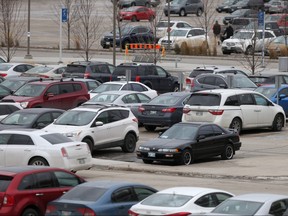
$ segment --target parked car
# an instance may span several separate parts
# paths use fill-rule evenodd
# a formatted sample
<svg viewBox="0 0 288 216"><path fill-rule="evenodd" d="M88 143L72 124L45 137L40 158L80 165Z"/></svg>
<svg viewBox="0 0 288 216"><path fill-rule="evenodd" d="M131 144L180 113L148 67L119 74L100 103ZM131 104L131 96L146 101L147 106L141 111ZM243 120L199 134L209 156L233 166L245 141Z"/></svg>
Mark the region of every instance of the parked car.
<svg viewBox="0 0 288 216"><path fill-rule="evenodd" d="M210 213L207 215L283 215L288 206L288 196L286 195L263 193L252 193L248 194L244 194L229 198L223 202L218 206Z"/></svg>
<svg viewBox="0 0 288 216"><path fill-rule="evenodd" d="M115 147L121 147L123 152L134 152L139 135L138 125L138 121L129 108L98 105L82 106L67 111L54 122L43 129L44 131L55 132L60 132L66 136L76 141L87 142L92 154L93 150Z"/></svg>
<svg viewBox="0 0 288 216"><path fill-rule="evenodd" d="M13 94L13 91L10 89L0 84L0 99L2 99L7 96Z"/></svg>
<svg viewBox="0 0 288 216"><path fill-rule="evenodd" d="M154 10L151 9L143 6L134 6L126 9L121 10L119 13L119 19L120 21L125 20L129 20L133 22L144 20L147 20L151 22L153 21L156 15L154 11Z"/></svg>
<svg viewBox="0 0 288 216"><path fill-rule="evenodd" d="M140 43L149 44L154 42L154 37L155 39L153 32L149 27L140 25L136 26L125 25L121 30L121 38L118 28L116 31L116 39L115 44L116 42L116 47L122 47L122 49L125 49L127 44L134 43ZM113 47L113 32L108 32L110 33L105 33L100 42L101 46L105 49L111 47Z"/></svg>
<svg viewBox="0 0 288 216"><path fill-rule="evenodd" d="M287 118L288 114L288 84L285 84L281 85L277 90L277 88L274 84L272 85L263 85L258 87L255 91L260 93L267 97L268 98L273 102L279 104L283 109ZM280 98L277 100L278 96Z"/></svg>
<svg viewBox="0 0 288 216"><path fill-rule="evenodd" d="M234 31L234 34L238 31L242 29L247 29L248 26L251 26L253 30L255 25L257 25L257 29L258 27L258 20L255 18L239 17L236 18L233 18L230 22L231 25ZM222 35L224 33L225 29L226 28L222 28L221 31Z"/></svg>
<svg viewBox="0 0 288 216"><path fill-rule="evenodd" d="M284 73L277 73L265 72L265 71L256 75L250 75L249 77L253 82L257 84L257 86L265 85L270 84L276 84L276 80L279 79L279 84L288 84L288 75Z"/></svg>
<svg viewBox="0 0 288 216"><path fill-rule="evenodd" d="M15 111L2 120L0 122L0 130L8 129L27 128L41 129L50 124L61 115L64 111L64 110L49 108L32 108L28 109L22 109Z"/></svg>
<svg viewBox="0 0 288 216"><path fill-rule="evenodd" d="M115 81L122 80L126 79L126 71L129 70L131 71L131 81L138 81L144 84L150 88L156 90L159 94L162 93L168 92L179 91L179 85L178 78L172 75L160 66L154 64L140 63L121 63L121 64L117 66L112 75L112 80Z"/></svg>
<svg viewBox="0 0 288 216"><path fill-rule="evenodd" d="M231 13L237 10L242 9L253 9L259 11L257 10L264 9L264 1L262 0L242 0L240 1L235 4L231 6L229 12Z"/></svg>
<svg viewBox="0 0 288 216"><path fill-rule="evenodd" d="M190 86L191 86L190 91L194 92L204 90L213 89L217 89L221 88L226 89L246 89L253 90L257 88L257 85L246 76L238 74L201 74L194 78L193 81Z"/></svg>
<svg viewBox="0 0 288 216"><path fill-rule="evenodd" d="M264 10L266 14L269 14L269 10L271 6L274 2L278 2L283 0L269 0L269 1L264 3Z"/></svg>
<svg viewBox="0 0 288 216"><path fill-rule="evenodd" d="M151 99L150 97L140 92L130 91L109 91L107 92L103 92L98 94L83 104L81 105L83 106L96 104L109 105L126 107L130 108L130 109L136 118L137 118L139 114L138 108L144 103L148 103Z"/></svg>
<svg viewBox="0 0 288 216"><path fill-rule="evenodd" d="M7 77L4 81L0 83L0 86L2 86L6 87L12 91L13 92L14 92L27 83L41 80L41 78L37 77L32 77L14 76L10 76L12 77Z"/></svg>
<svg viewBox="0 0 288 216"><path fill-rule="evenodd" d="M270 43L276 36L273 31L269 30L265 30L264 39L263 41L263 30L251 30L247 29L249 30L240 30L234 34L235 35L231 38L224 40L221 46L222 52L224 54L238 53L253 54L253 53L262 51L263 42L265 50L267 50L267 48ZM252 43L254 43L253 38L255 38L256 36L255 44Z"/></svg>
<svg viewBox="0 0 288 216"><path fill-rule="evenodd" d="M275 1L271 3L273 4L271 4L269 9L269 13L287 13L288 7L288 1L284 0L280 1Z"/></svg>
<svg viewBox="0 0 288 216"><path fill-rule="evenodd" d="M103 92L112 91L131 91L140 92L146 95L152 99L158 95L156 91L150 88L144 84L139 82L129 81L110 81L112 82L108 82L101 84L101 85L90 92L90 98L92 98L98 94Z"/></svg>
<svg viewBox="0 0 288 216"><path fill-rule="evenodd" d="M16 111L23 109L19 103L7 102L0 102L0 122L3 119L8 115Z"/></svg>
<svg viewBox="0 0 288 216"><path fill-rule="evenodd" d="M148 197L144 200L132 206L129 211L129 216L148 215L146 216L158 215L160 211L163 215L175 215L180 214L189 215L187 214L197 215L206 213L210 212L218 205L226 199L235 196L231 193L223 190L209 188L195 187L172 187L157 192ZM176 205L174 201L178 202Z"/></svg>
<svg viewBox="0 0 288 216"><path fill-rule="evenodd" d="M70 215L92 215L107 215L111 216L128 215L128 211L132 205L136 204L150 195L154 194L157 190L149 186L137 183L111 181L107 180L105 181L93 181L84 183L75 187L60 198L56 200L49 203L46 212L45 216L54 216L63 215L63 213Z"/></svg>
<svg viewBox="0 0 288 216"><path fill-rule="evenodd" d="M58 79L62 78L62 75L66 68L66 65L39 65L32 68L21 74L21 76L29 76L36 77L49 78L53 78Z"/></svg>
<svg viewBox="0 0 288 216"><path fill-rule="evenodd" d="M216 11L220 13L222 12L226 12L226 13L230 12L230 7L234 5L241 0L226 0L220 4L216 7Z"/></svg>
<svg viewBox="0 0 288 216"><path fill-rule="evenodd" d="M285 113L282 107L274 103L258 92L248 90L232 89L215 89L213 90L207 90L193 93L183 108L182 122L208 122L217 124L225 128L232 128L241 133L241 131L256 128L270 128L274 131L281 131L286 124L285 119Z"/></svg>
<svg viewBox="0 0 288 216"><path fill-rule="evenodd" d="M1 100L4 101L10 101L19 102L23 108L57 108L67 110L76 107L89 100L90 98L86 84L82 82L72 81L55 81L41 80L43 81L31 82L26 84L16 91L13 95L7 96Z"/></svg>
<svg viewBox="0 0 288 216"><path fill-rule="evenodd" d="M151 1L153 0L118 0L118 7L121 8L127 7L138 6L143 6L150 7Z"/></svg>
<svg viewBox="0 0 288 216"><path fill-rule="evenodd" d="M283 29L284 33L287 34L288 34L288 27L287 29L288 23L288 13L281 13L279 14L269 14L268 17L267 15L265 20L266 22L269 21L277 21L278 26Z"/></svg>
<svg viewBox="0 0 288 216"><path fill-rule="evenodd" d="M5 78L12 76L20 76L21 74L34 67L35 66L30 64L24 63L1 63L0 66L0 76L4 77Z"/></svg>
<svg viewBox="0 0 288 216"><path fill-rule="evenodd" d="M171 92L169 93L161 94L153 99L149 102L139 107L139 111L138 120L144 126L147 131L154 131L158 127L169 127L176 123L181 122L182 112L183 108L189 97L191 93L187 92Z"/></svg>
<svg viewBox="0 0 288 216"><path fill-rule="evenodd" d="M199 159L212 157L220 155L222 159L227 160L232 159L236 151L240 149L241 143L238 134L233 131L229 131L215 124L201 123L177 123L161 134L158 138L147 141L139 146L136 152L137 154L137 158L142 159L144 163L149 164L153 163L155 161L166 162L170 162L174 164L188 165Z"/></svg>
<svg viewBox="0 0 288 216"><path fill-rule="evenodd" d="M204 10L204 3L200 0L174 0L170 2L170 14L179 14L179 16L187 16L187 14L196 14L197 16L201 16ZM166 3L164 9L163 9L165 16L168 16L168 3Z"/></svg>
<svg viewBox="0 0 288 216"><path fill-rule="evenodd" d="M10 167L0 167L0 190L1 202L0 215L7 215L36 216L40 216L45 214L46 207L49 202L58 198L75 186L84 183L85 180L73 173L63 169L58 168L33 166L14 166ZM16 156L12 156L13 159Z"/></svg>
<svg viewBox="0 0 288 216"><path fill-rule="evenodd" d="M50 133L42 130L28 129L22 129L18 128L17 130L13 129L9 129L0 131L0 153L1 157L0 162L0 166L25 166L29 165L40 166L47 166L63 168L74 172L81 170L90 169L92 166L92 159L90 150L87 144L82 142L72 140L58 133Z"/></svg>
<svg viewBox="0 0 288 216"><path fill-rule="evenodd" d="M236 18L257 18L258 14L258 11L257 10L249 9L240 9L235 11L229 15L224 17L223 20L223 24L227 25L228 23L232 23L233 19Z"/></svg>
<svg viewBox="0 0 288 216"><path fill-rule="evenodd" d="M279 36L272 40L270 44L268 46L267 51L270 56L271 56L275 55L279 57L280 56L286 56L286 55L288 52L288 36L282 35L283 36Z"/></svg>
<svg viewBox="0 0 288 216"><path fill-rule="evenodd" d="M265 28L266 30L270 30L274 32L274 33L277 37L285 34L284 30L282 29L284 28L280 28L277 22L278 21L265 21ZM258 23L256 22L252 22L254 23L251 23L245 27L245 29L249 29L254 30L256 27L256 29L261 29L261 26L260 28L258 27Z"/></svg>
<svg viewBox="0 0 288 216"><path fill-rule="evenodd" d="M115 68L115 66L110 64L106 62L92 61L76 61L69 64L67 64L67 66L66 70L62 73L62 77L69 78L81 78L92 79L96 80L101 83L106 82L111 80L111 75Z"/></svg>

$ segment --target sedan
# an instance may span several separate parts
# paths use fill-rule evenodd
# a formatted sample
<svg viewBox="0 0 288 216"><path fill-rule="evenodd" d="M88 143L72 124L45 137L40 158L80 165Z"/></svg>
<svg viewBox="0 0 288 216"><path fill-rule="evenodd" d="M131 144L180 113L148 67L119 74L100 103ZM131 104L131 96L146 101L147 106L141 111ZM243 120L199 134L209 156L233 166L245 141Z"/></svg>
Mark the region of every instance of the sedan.
<svg viewBox="0 0 288 216"><path fill-rule="evenodd" d="M154 11L152 9L142 6L133 6L135 7L130 7L126 9L124 9L119 13L120 19L120 21L125 20L130 20L133 22L139 21L142 20L146 20L153 21L155 17L156 16Z"/></svg>
<svg viewBox="0 0 288 216"><path fill-rule="evenodd" d="M62 78L62 74L65 70L66 69L66 65L38 65L40 66L36 66L21 74L21 76L31 76L35 77L52 78L58 78L58 79Z"/></svg>
<svg viewBox="0 0 288 216"><path fill-rule="evenodd" d="M73 215L82 216L87 215L107 215L111 216L128 215L128 211L131 206L139 202L145 198L157 192L157 190L151 187L141 184L136 183L122 182L112 181L106 180L108 181L93 181L84 183L75 187L69 191L60 198L56 200L49 203L46 210L46 216Z"/></svg>
<svg viewBox="0 0 288 216"><path fill-rule="evenodd" d="M241 9L234 11L234 12L227 16L223 18L223 24L225 24L225 25L229 23L231 23L234 18L239 18L237 17L241 18L245 17L252 18L256 18L258 13L258 11L257 10L249 9Z"/></svg>
<svg viewBox="0 0 288 216"><path fill-rule="evenodd" d="M20 76L21 74L34 67L33 65L24 63L1 63L0 66L0 76L7 78L7 77L12 76Z"/></svg>
<svg viewBox="0 0 288 216"><path fill-rule="evenodd" d="M190 97L191 93L187 92L171 92L169 93L165 93L158 96L153 99L149 102L139 107L139 111L138 120L144 126L147 131L154 131L158 127L167 127L171 126L176 123L180 122L182 117L182 111L185 104L189 97Z"/></svg>
<svg viewBox="0 0 288 216"><path fill-rule="evenodd" d="M239 215L254 216L258 215L260 216L267 215L282 216L285 211L288 207L288 196L286 195L271 194L259 193L253 193L249 194L245 194L232 197L228 199L223 202L218 206L210 213L208 215Z"/></svg>
<svg viewBox="0 0 288 216"><path fill-rule="evenodd" d="M216 124L202 123L177 123L164 132L157 138L146 142L140 145L137 151L137 158L142 159L144 163L150 164L156 161L167 162L171 162L175 164L188 165L194 162L196 159L207 158L221 155L222 160L231 160L237 150L239 150L241 146L239 135L234 131L224 129Z"/></svg>
<svg viewBox="0 0 288 216"><path fill-rule="evenodd" d="M23 109L16 111L12 113L2 120L0 122L0 130L8 129L21 128L29 128L40 129L50 124L62 114L65 111L60 109L46 108L31 108L29 109Z"/></svg>
<svg viewBox="0 0 288 216"><path fill-rule="evenodd" d="M20 129L14 130L4 130L0 131L0 166L25 166L29 165L57 167L66 169L75 172L79 170L88 169L92 167L92 159L90 150L87 144L82 142L72 140L59 133L51 133L40 130L28 129Z"/></svg>
<svg viewBox="0 0 288 216"><path fill-rule="evenodd" d="M150 196L144 200L131 207L129 211L129 216L136 216L143 215L148 216L153 215L177 215L186 216L191 214L199 215L210 212L218 205L227 199L234 196L232 193L226 191L215 189L210 188L192 187L174 187L172 188L168 188L158 192Z"/></svg>

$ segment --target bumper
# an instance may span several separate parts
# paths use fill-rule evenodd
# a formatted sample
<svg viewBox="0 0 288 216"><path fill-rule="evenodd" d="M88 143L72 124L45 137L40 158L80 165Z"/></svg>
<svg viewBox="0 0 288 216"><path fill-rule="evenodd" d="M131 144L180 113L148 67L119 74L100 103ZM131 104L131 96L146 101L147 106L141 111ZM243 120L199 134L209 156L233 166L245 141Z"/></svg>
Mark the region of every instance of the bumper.
<svg viewBox="0 0 288 216"><path fill-rule="evenodd" d="M137 151L136 154L138 159L154 161L170 162L177 163L181 160L181 152L177 153L167 153L149 152L144 152ZM155 156L153 156L154 154L152 153L155 153Z"/></svg>
<svg viewBox="0 0 288 216"><path fill-rule="evenodd" d="M169 126L169 127L176 123L180 122L181 120L182 119L178 120L170 118L163 118L163 116L156 117L143 117L143 114L142 116L138 116L138 121L144 125L149 125L153 126L162 127Z"/></svg>
<svg viewBox="0 0 288 216"><path fill-rule="evenodd" d="M227 52L234 53L243 53L243 49L239 47L235 47L231 46L232 47L228 46L230 47L226 46L228 47L223 47L221 48L223 53Z"/></svg>

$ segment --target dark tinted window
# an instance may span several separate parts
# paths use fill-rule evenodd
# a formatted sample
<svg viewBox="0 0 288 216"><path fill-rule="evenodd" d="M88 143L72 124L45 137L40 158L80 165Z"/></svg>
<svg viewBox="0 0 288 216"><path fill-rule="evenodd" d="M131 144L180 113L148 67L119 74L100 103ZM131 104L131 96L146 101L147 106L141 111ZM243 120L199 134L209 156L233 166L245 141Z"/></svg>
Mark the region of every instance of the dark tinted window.
<svg viewBox="0 0 288 216"><path fill-rule="evenodd" d="M55 171L54 173L58 181L60 187L73 187L79 184L80 183L81 183L79 179L75 176L69 173L64 172L60 171Z"/></svg>
<svg viewBox="0 0 288 216"><path fill-rule="evenodd" d="M147 89L143 86L142 85L133 83L132 85L132 89L135 91L142 92L143 91L147 91Z"/></svg>
<svg viewBox="0 0 288 216"><path fill-rule="evenodd" d="M9 140L8 144L13 145L34 145L34 144L31 138L30 137L30 136L18 134L12 134Z"/></svg>
<svg viewBox="0 0 288 216"><path fill-rule="evenodd" d="M193 106L193 105L202 106L219 106L220 104L221 97L220 95L212 94L192 94L188 101L187 100L187 104Z"/></svg>
<svg viewBox="0 0 288 216"><path fill-rule="evenodd" d="M66 83L68 84L63 84L59 85L60 90L60 94L70 93L74 91L73 86L72 84Z"/></svg>
<svg viewBox="0 0 288 216"><path fill-rule="evenodd" d="M213 130L215 135L219 135L224 134L224 133L223 129L215 125L212 125Z"/></svg>
<svg viewBox="0 0 288 216"><path fill-rule="evenodd" d="M37 185L37 188L50 188L55 187L54 182L54 181L52 173L48 172L43 172L39 173L36 173L35 176L36 181Z"/></svg>
<svg viewBox="0 0 288 216"><path fill-rule="evenodd" d="M35 188L33 175L28 175L24 177L23 178L20 183L18 189L21 190L27 190Z"/></svg>
<svg viewBox="0 0 288 216"><path fill-rule="evenodd" d="M232 96L228 97L224 105L225 107L225 105L228 106L239 106L239 104L237 96L233 95L235 96Z"/></svg>
<svg viewBox="0 0 288 216"><path fill-rule="evenodd" d="M155 193L155 192L150 190L150 189L138 187L134 187L134 190L137 197L137 200L140 201L149 196Z"/></svg>
<svg viewBox="0 0 288 216"><path fill-rule="evenodd" d="M252 95L250 94L243 94L239 95L239 97L241 105L254 105L254 101Z"/></svg>
<svg viewBox="0 0 288 216"><path fill-rule="evenodd" d="M112 194L112 201L115 202L126 202L137 201L136 197L135 197L131 188L122 188L124 189L120 189L116 191Z"/></svg>
<svg viewBox="0 0 288 216"><path fill-rule="evenodd" d="M213 73L213 70L198 70L197 69L193 70L190 74L189 77L193 77L192 78L204 73Z"/></svg>
<svg viewBox="0 0 288 216"><path fill-rule="evenodd" d="M85 73L86 66L80 65L68 65L65 72L68 73Z"/></svg>
<svg viewBox="0 0 288 216"><path fill-rule="evenodd" d="M0 175L0 192L5 192L7 189L9 185L13 178L14 177Z"/></svg>
<svg viewBox="0 0 288 216"><path fill-rule="evenodd" d="M214 132L212 126L210 125L206 125L208 126L203 126L199 129L198 136L203 136L207 137L214 136Z"/></svg>
<svg viewBox="0 0 288 216"><path fill-rule="evenodd" d="M126 71L129 70L131 71L131 75L132 73L133 75L137 73L137 67L131 66L117 66L114 71L113 74L113 75L122 76L126 76Z"/></svg>
<svg viewBox="0 0 288 216"><path fill-rule="evenodd" d="M78 91L82 90L82 88L81 84L73 84L74 91Z"/></svg>
<svg viewBox="0 0 288 216"><path fill-rule="evenodd" d="M59 93L59 85L54 85L50 87L49 87L46 93L46 94L51 93L55 95L58 95Z"/></svg>
<svg viewBox="0 0 288 216"><path fill-rule="evenodd" d="M67 137L62 135L62 134L57 133L53 133L53 134L42 135L41 137L53 145L54 144L59 144L69 142L73 141L71 139Z"/></svg>
<svg viewBox="0 0 288 216"><path fill-rule="evenodd" d="M0 106L0 115L6 115L16 111L20 109L16 107L11 105L2 105L4 106Z"/></svg>
<svg viewBox="0 0 288 216"><path fill-rule="evenodd" d="M124 118L122 114L121 110L111 110L109 111L109 115L108 119L109 123L121 120Z"/></svg>

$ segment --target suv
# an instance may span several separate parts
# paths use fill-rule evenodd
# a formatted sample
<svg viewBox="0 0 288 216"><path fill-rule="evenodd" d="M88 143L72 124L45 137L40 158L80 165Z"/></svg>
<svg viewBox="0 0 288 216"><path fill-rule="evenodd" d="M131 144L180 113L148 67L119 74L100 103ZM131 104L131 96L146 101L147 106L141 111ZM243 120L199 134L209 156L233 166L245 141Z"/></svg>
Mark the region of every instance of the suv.
<svg viewBox="0 0 288 216"><path fill-rule="evenodd" d="M264 11L264 1L262 0L242 0L238 2L230 7L230 10L227 12L231 13L237 10L242 9L253 9L258 10L263 9Z"/></svg>
<svg viewBox="0 0 288 216"><path fill-rule="evenodd" d="M62 77L78 78L82 78L93 79L98 81L102 83L105 82L110 81L112 72L114 71L115 67L115 66L110 64L106 62L90 61L76 61L67 65L67 67L65 71L62 75Z"/></svg>
<svg viewBox="0 0 288 216"><path fill-rule="evenodd" d="M23 108L33 108L31 107L40 108L44 107L51 108L57 108L67 110L76 107L89 100L90 98L87 87L85 83L80 81L51 81L39 80L41 81L27 83L19 89L12 95L4 97L1 101L10 101L19 102Z"/></svg>
<svg viewBox="0 0 288 216"><path fill-rule="evenodd" d="M226 128L232 128L236 130L240 133L242 129L263 128L270 128L275 131L281 131L286 123L285 118L285 114L282 107L272 102L261 94L255 91L235 89L215 89L213 90L207 90L193 93L185 105L183 109L182 122L205 122L214 123Z"/></svg>
<svg viewBox="0 0 288 216"><path fill-rule="evenodd" d="M247 29L249 30L240 30L236 32L232 38L227 39L223 41L221 49L223 54L239 53L252 54L255 52L259 52L262 51L263 42L264 43L266 49L269 44L276 36L274 32L270 30L265 30L264 38L264 42L263 40L263 30L251 30ZM256 38L255 50L254 51L253 44L253 43L255 36Z"/></svg>
<svg viewBox="0 0 288 216"><path fill-rule="evenodd" d="M155 39L153 32L150 27L144 26L135 26L125 25L121 30L121 38L118 30L116 33L116 47L122 47L122 49L125 49L126 45L130 44L131 43L153 43ZM113 32L109 32L104 35L101 40L101 45L104 49L108 48L113 47Z"/></svg>
<svg viewBox="0 0 288 216"><path fill-rule="evenodd" d="M238 2L242 0L227 0L223 2L216 7L216 11L220 13L222 12L226 12L226 13L230 12L230 7L237 3Z"/></svg>
<svg viewBox="0 0 288 216"><path fill-rule="evenodd" d="M67 111L62 115L53 123L44 128L43 130L51 132L60 132L66 136L71 138L72 140L86 142L91 150L91 154L95 149L102 149L120 146L124 152L134 152L139 135L138 125L138 121L129 108L108 106L103 105L87 105L78 107Z"/></svg>
<svg viewBox="0 0 288 216"><path fill-rule="evenodd" d="M126 73L127 71L131 71L131 81L138 81L144 84L150 88L155 90L159 93L164 93L168 92L179 91L179 86L178 78L173 76L161 67L153 64L130 63L123 63L119 65L118 65L114 71L112 76L112 80L117 80L126 79Z"/></svg>
<svg viewBox="0 0 288 216"><path fill-rule="evenodd" d="M173 0L170 4L170 14L179 14L179 16L187 16L187 14L196 14L197 16L201 16L204 10L204 3L200 0ZM165 16L168 16L168 4L166 4L164 8L164 12Z"/></svg>
<svg viewBox="0 0 288 216"><path fill-rule="evenodd" d="M25 216L32 216L45 215L46 206L49 202L58 198L75 186L85 182L85 180L75 174L63 169L39 166L27 166L23 167L0 167L0 214L14 216L18 215Z"/></svg>

